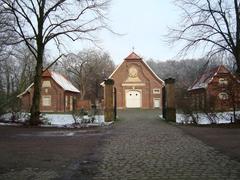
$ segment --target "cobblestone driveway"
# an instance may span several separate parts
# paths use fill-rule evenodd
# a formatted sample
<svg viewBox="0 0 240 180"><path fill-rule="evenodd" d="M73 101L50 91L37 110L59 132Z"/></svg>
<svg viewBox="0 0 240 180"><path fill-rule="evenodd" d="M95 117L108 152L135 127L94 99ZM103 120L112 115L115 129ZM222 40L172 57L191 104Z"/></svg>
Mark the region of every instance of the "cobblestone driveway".
<svg viewBox="0 0 240 180"><path fill-rule="evenodd" d="M219 180L223 179L230 180L228 179L240 180L240 163L230 159L226 156L216 151L211 147L204 144L200 141L183 133L181 130L162 121L157 117L157 112L149 111L141 111L131 110L120 112L121 121L115 124L110 137L106 138L105 145L101 148L102 159L98 165L98 171L94 179L146 179L176 179L180 180L199 179L203 180L208 179L214 179Z"/></svg>

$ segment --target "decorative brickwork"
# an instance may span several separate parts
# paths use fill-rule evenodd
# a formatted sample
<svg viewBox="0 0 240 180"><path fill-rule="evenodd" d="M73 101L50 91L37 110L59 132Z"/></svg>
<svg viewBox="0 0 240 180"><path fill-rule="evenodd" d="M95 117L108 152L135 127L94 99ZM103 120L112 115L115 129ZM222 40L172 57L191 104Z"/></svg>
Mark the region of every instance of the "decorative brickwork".
<svg viewBox="0 0 240 180"><path fill-rule="evenodd" d="M114 80L115 84L114 85L117 91L117 109L132 108L143 108L148 109L157 108L161 108L162 102L162 90L164 83L139 56L133 52L126 58L125 58L121 65L118 66L110 76L109 78Z"/></svg>

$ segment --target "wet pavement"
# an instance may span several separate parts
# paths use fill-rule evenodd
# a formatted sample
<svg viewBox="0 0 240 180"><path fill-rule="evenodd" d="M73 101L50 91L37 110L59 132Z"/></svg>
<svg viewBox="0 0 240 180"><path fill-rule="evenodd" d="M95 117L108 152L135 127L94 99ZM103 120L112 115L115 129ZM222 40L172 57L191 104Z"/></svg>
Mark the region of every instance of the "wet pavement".
<svg viewBox="0 0 240 180"><path fill-rule="evenodd" d="M73 129L69 130L59 129L27 128L0 127L0 179L14 180L29 179L41 179L45 180L52 179L85 179L125 179L176 179L180 180L203 179L214 179L218 180L225 179L236 180L240 179L240 163L223 154L194 137L188 135L178 128L165 122L158 117L159 111L147 110L130 110L119 112L119 120L111 126L87 129Z"/></svg>

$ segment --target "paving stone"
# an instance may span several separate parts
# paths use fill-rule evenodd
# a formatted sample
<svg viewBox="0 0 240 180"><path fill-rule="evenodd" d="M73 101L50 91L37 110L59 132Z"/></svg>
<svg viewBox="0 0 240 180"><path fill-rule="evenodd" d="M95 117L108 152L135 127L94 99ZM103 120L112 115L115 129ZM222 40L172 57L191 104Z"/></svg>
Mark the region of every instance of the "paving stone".
<svg viewBox="0 0 240 180"><path fill-rule="evenodd" d="M179 129L159 119L157 112L149 111L138 111L130 110L128 111L122 111L120 115L119 114L121 121L115 123L110 137L106 139L106 142L100 150L103 159L99 162L98 170L94 179L180 179L190 179L214 179L218 180L227 179L240 179L240 163L231 159L198 140L185 134Z"/></svg>

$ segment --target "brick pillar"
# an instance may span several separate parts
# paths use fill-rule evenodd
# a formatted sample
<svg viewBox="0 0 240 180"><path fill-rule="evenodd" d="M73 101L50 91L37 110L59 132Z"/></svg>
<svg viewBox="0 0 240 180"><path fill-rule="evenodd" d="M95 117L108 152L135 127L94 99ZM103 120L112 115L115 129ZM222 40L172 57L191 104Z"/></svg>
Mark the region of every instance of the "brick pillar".
<svg viewBox="0 0 240 180"><path fill-rule="evenodd" d="M169 78L165 80L165 118L166 120L176 122L176 115L175 98L175 79L171 78Z"/></svg>
<svg viewBox="0 0 240 180"><path fill-rule="evenodd" d="M104 89L104 110L105 122L109 122L114 120L114 100L113 102L114 97L113 90L114 80L110 79L108 79L104 81L105 86Z"/></svg>

